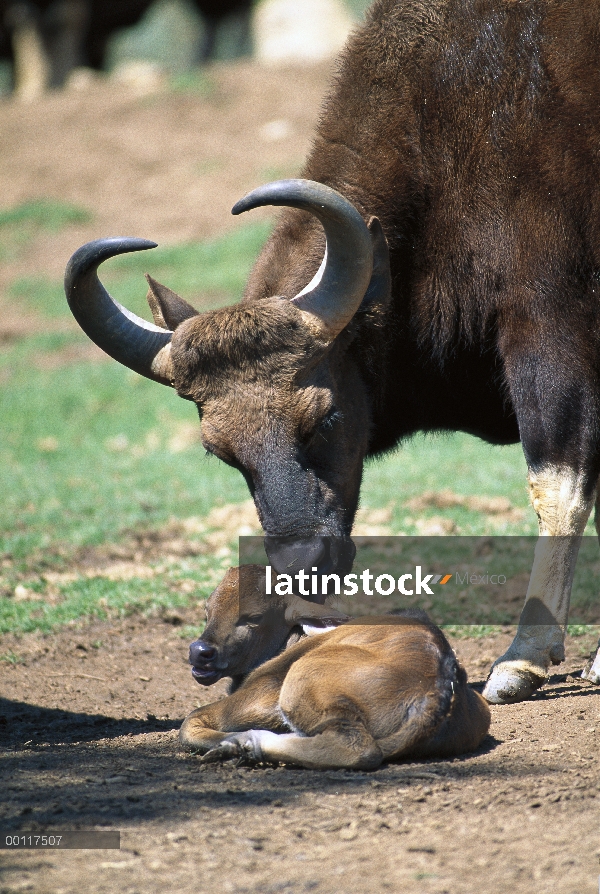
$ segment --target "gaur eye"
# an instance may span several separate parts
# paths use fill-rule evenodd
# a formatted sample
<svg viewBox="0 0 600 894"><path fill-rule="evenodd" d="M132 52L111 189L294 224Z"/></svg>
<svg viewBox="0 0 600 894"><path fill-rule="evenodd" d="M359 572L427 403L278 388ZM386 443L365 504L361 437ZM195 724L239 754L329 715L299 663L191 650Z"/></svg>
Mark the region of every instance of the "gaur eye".
<svg viewBox="0 0 600 894"><path fill-rule="evenodd" d="M341 412L335 408L332 408L326 415L320 424L319 429L324 430L331 429L335 423L342 420L343 416Z"/></svg>
<svg viewBox="0 0 600 894"><path fill-rule="evenodd" d="M343 418L342 413L335 408L331 408L321 420L315 428L312 428L301 436L301 440L305 448L309 448L313 444L317 445L319 441L326 442L328 434L335 424Z"/></svg>
<svg viewBox="0 0 600 894"><path fill-rule="evenodd" d="M325 438L328 432L333 428L335 424L343 418L342 413L335 408L331 408L323 418L315 430L311 434L308 440L309 442L319 435L323 438Z"/></svg>

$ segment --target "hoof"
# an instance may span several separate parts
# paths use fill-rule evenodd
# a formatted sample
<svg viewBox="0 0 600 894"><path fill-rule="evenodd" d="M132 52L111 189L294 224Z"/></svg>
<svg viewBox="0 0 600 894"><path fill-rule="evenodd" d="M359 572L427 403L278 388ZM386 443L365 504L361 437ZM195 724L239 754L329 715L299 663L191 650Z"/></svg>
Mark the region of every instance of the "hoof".
<svg viewBox="0 0 600 894"><path fill-rule="evenodd" d="M600 672L594 668L594 664L598 664L598 661L594 662L593 663L591 659L586 666L581 672L581 678L592 684L596 685L600 684Z"/></svg>
<svg viewBox="0 0 600 894"><path fill-rule="evenodd" d="M206 763L221 762L239 758L242 753L240 748L236 742L225 740L218 745L209 750L201 757L200 762L206 764Z"/></svg>
<svg viewBox="0 0 600 894"><path fill-rule="evenodd" d="M510 704L529 699L533 692L540 688L546 680L546 675L541 675L533 671L522 662L506 661L493 667L483 692L483 696L490 704Z"/></svg>

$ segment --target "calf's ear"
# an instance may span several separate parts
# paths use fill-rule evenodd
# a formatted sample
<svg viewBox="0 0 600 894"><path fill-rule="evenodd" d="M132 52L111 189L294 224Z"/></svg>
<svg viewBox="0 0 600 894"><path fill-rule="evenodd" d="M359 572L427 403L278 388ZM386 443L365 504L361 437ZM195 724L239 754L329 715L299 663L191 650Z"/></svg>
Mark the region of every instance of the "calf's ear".
<svg viewBox="0 0 600 894"><path fill-rule="evenodd" d="M165 329L173 331L186 319L199 315L199 312L169 288L159 283L146 273L146 277L149 287L147 299L155 324Z"/></svg>
<svg viewBox="0 0 600 894"><path fill-rule="evenodd" d="M296 624L300 624L304 623L309 624L320 621L328 625L335 625L343 623L349 620L350 616L330 606L309 602L294 594L285 597L285 620L289 623Z"/></svg>

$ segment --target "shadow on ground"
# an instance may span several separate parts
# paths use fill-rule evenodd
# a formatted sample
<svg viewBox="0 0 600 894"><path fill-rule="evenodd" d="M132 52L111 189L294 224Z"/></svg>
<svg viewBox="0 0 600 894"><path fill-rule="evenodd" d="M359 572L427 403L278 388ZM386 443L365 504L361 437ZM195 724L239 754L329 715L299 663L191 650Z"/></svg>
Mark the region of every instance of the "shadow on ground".
<svg viewBox="0 0 600 894"><path fill-rule="evenodd" d="M483 777L507 779L507 767L493 754L500 742L489 735L475 754L450 760L388 765L370 773L339 770L318 773L286 767L240 767L231 762L223 765L201 765L197 757L179 750L176 733L179 721L163 720L114 719L96 715L44 709L3 699L0 708L4 720L0 731L5 742L9 732L11 744L2 751L2 775L8 782L0 811L0 824L4 831L76 829L99 825L112 829L147 822L197 817L206 809L208 824L215 808L234 812L243 823L260 806L295 807L299 798L309 793L331 794L346 793L373 797L373 788L401 786L416 790L429 785L475 781ZM536 766L514 763L508 774L515 779L542 776L554 768L541 762ZM486 764L476 759L487 755Z"/></svg>
<svg viewBox="0 0 600 894"><path fill-rule="evenodd" d="M45 708L17 701L0 698L0 741L5 746L19 747L27 743L35 746L58 745L75 742L81 743L152 732L162 732L179 728L183 719L179 720L161 720L149 713L145 719L133 718L118 719L99 714L92 714Z"/></svg>

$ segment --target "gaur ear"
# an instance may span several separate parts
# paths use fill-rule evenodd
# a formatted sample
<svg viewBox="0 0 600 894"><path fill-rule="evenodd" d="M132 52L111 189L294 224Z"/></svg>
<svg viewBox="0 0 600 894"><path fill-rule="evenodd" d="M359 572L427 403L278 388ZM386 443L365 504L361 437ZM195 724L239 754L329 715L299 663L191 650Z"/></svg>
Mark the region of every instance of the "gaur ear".
<svg viewBox="0 0 600 894"><path fill-rule="evenodd" d="M370 282L360 306L358 312L364 311L373 304L387 304L391 297L391 275L388 244L379 219L373 216L368 222L368 226L373 246L373 268Z"/></svg>
<svg viewBox="0 0 600 894"><path fill-rule="evenodd" d="M159 283L148 274L144 275L149 285L147 300L151 310L155 324L161 328L174 331L184 320L199 315L199 312L169 288Z"/></svg>

